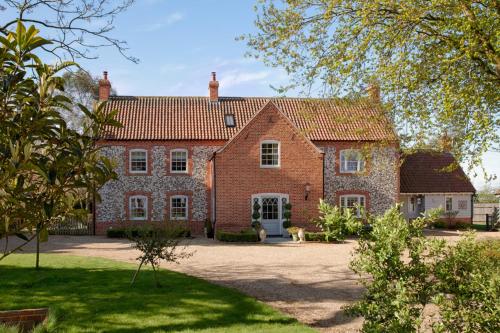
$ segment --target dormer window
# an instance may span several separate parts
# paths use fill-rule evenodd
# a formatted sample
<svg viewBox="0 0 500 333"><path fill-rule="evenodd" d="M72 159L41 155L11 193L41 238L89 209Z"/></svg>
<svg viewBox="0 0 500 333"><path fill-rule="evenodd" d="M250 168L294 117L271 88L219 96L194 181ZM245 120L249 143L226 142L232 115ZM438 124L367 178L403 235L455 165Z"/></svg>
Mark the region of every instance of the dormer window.
<svg viewBox="0 0 500 333"><path fill-rule="evenodd" d="M236 127L235 118L234 114L226 114L225 116L224 114L224 118L225 126L228 127Z"/></svg>

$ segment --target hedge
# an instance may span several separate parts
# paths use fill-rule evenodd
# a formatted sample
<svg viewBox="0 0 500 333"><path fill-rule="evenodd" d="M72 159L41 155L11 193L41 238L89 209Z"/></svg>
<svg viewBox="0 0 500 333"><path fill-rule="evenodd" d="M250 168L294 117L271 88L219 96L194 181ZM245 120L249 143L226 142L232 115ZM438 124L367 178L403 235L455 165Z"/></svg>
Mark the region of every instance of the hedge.
<svg viewBox="0 0 500 333"><path fill-rule="evenodd" d="M220 241L227 242L258 242L258 236L256 232L252 229L248 230L244 230L238 233L221 231L217 231L216 235L216 239Z"/></svg>
<svg viewBox="0 0 500 333"><path fill-rule="evenodd" d="M133 237L137 237L139 233L140 227L121 227L117 228L109 228L106 233L108 238L127 238L129 234ZM185 228L180 228L179 231L178 237L190 237L190 230Z"/></svg>

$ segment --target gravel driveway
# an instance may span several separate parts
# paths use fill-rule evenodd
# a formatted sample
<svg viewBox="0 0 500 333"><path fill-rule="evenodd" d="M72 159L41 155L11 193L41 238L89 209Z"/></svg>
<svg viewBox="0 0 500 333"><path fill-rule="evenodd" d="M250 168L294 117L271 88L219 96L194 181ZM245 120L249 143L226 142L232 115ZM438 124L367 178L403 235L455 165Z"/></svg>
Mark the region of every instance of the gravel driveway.
<svg viewBox="0 0 500 333"><path fill-rule="evenodd" d="M340 307L351 302L361 295L362 289L356 282L356 276L347 268L356 242L352 239L343 244L297 243L285 242L266 244L228 244L206 239L194 239L189 241L189 251L194 251L194 256L177 265L164 265L165 268L193 275L221 285L233 287L259 299L307 324L325 332L355 332L361 327L362 319L345 317ZM137 254L127 241L88 236L51 236L50 242L42 244L42 251L87 256L96 256L125 261L134 262ZM443 236L452 241L457 239L457 232L437 232L434 236ZM484 233L480 236L491 236L498 237L500 233Z"/></svg>

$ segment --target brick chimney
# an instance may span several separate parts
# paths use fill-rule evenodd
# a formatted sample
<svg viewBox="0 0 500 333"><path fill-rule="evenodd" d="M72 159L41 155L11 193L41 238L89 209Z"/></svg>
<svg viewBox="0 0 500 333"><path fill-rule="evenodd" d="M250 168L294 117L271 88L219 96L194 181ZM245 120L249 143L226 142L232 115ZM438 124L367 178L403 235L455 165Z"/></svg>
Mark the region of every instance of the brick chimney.
<svg viewBox="0 0 500 333"><path fill-rule="evenodd" d="M219 82L216 79L216 72L211 72L212 79L213 80L209 81L209 96L210 102L217 102L219 97L218 90L219 86Z"/></svg>
<svg viewBox="0 0 500 333"><path fill-rule="evenodd" d="M453 148L453 138L448 135L447 131L446 131L440 136L439 141L439 145L442 151L445 152L451 152Z"/></svg>
<svg viewBox="0 0 500 333"><path fill-rule="evenodd" d="M380 92L380 88L378 84L369 84L366 90L371 101L377 104L380 104L381 100Z"/></svg>
<svg viewBox="0 0 500 333"><path fill-rule="evenodd" d="M103 79L99 80L99 101L104 101L108 100L110 95L111 89L111 84L109 80L108 79L108 72L104 70L103 75Z"/></svg>

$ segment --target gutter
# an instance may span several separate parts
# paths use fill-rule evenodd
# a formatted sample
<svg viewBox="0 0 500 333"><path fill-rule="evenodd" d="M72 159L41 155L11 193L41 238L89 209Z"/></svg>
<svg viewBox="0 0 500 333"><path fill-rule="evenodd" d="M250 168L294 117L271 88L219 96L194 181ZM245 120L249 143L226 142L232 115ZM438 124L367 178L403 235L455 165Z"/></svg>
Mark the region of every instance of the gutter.
<svg viewBox="0 0 500 333"><path fill-rule="evenodd" d="M211 159L209 160L213 161L213 181L212 185L213 197L213 218L214 216L213 223L213 230L214 238L215 240L215 236L216 228L215 230L216 222L216 210L217 206L216 185L216 163L215 159L216 155L216 152L214 152Z"/></svg>

